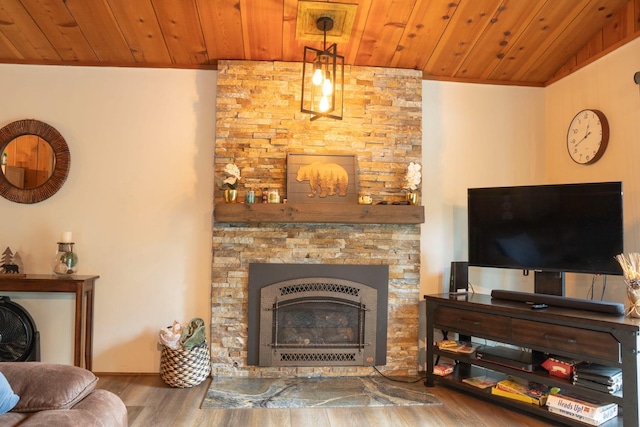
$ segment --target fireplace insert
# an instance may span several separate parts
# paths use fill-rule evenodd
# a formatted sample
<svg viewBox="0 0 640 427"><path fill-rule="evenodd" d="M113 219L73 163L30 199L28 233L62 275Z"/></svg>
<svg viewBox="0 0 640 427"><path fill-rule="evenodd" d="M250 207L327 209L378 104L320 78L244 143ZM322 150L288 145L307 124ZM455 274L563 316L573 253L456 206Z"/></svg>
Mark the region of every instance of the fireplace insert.
<svg viewBox="0 0 640 427"><path fill-rule="evenodd" d="M386 361L386 343L388 271L388 266L352 266L280 264L250 264L249 289L249 363L261 366L361 366L384 365ZM375 283L360 283L364 279Z"/></svg>

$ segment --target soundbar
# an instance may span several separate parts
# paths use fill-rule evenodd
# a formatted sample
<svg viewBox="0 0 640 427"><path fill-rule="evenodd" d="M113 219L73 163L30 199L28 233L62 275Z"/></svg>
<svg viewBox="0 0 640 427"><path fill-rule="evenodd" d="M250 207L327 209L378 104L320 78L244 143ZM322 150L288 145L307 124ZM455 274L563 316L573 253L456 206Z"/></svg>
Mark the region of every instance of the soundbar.
<svg viewBox="0 0 640 427"><path fill-rule="evenodd" d="M621 315L625 314L624 304L618 303L576 298L544 294L528 293L515 291L501 290L492 290L491 297L498 299L524 302L534 304L538 304L542 303L551 306L591 311L608 314L612 314Z"/></svg>

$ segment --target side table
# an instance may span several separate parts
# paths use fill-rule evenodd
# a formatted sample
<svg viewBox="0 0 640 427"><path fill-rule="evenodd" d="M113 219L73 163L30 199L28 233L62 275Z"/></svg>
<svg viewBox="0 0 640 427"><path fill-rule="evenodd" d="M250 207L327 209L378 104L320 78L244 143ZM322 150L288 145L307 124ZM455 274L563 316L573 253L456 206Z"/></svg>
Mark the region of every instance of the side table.
<svg viewBox="0 0 640 427"><path fill-rule="evenodd" d="M74 275L67 277L59 277L51 275L29 275L13 278L8 275L2 275L0 279L0 292L47 293L51 292L58 293L70 293L75 294L74 349L74 365L91 370L92 364L93 309L94 305L94 291L95 281L100 276L86 276Z"/></svg>

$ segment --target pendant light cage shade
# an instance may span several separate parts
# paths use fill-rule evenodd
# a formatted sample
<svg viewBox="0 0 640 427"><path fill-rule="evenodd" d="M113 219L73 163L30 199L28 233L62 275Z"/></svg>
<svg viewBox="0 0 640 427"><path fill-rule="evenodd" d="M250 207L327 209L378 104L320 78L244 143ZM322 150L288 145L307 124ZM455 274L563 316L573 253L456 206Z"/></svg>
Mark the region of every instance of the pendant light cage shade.
<svg viewBox="0 0 640 427"><path fill-rule="evenodd" d="M306 46L304 49L302 91L301 102L301 112L311 114L312 121L322 117L342 120L344 103L344 57L337 54L337 45L333 44L327 48L325 43L325 49L321 50Z"/></svg>

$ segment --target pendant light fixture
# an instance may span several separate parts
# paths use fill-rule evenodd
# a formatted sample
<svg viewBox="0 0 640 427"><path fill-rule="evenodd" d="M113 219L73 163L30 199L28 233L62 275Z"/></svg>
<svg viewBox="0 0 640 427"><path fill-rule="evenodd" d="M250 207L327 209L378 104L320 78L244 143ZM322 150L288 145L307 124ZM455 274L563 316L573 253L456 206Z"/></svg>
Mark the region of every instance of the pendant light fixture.
<svg viewBox="0 0 640 427"><path fill-rule="evenodd" d="M335 43L327 48L327 32L333 28L334 22L332 18L327 16L320 16L316 22L317 28L323 32L323 50L305 46L304 50L301 112L311 114L312 121L322 117L342 120L343 114L344 74L344 57L337 54L337 47Z"/></svg>

